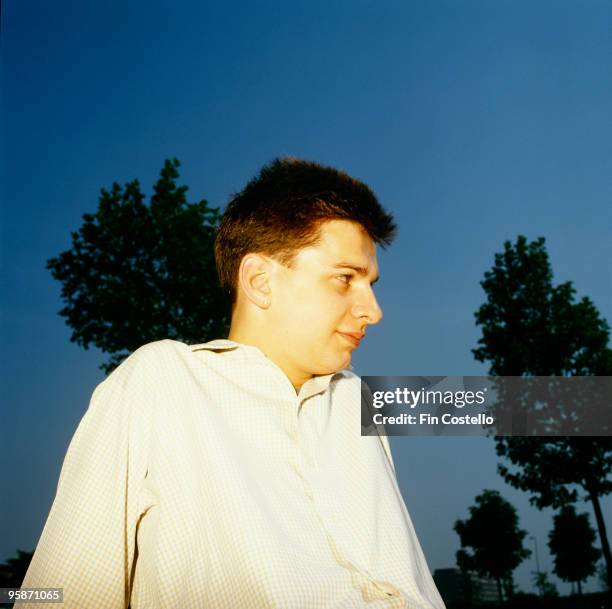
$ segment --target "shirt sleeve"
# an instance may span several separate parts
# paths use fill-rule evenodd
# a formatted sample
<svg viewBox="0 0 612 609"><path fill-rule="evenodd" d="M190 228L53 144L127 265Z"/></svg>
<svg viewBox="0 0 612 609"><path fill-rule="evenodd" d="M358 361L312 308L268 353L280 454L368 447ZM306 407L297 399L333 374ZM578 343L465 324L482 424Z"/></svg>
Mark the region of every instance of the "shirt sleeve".
<svg viewBox="0 0 612 609"><path fill-rule="evenodd" d="M95 389L89 406L72 439L63 463L53 504L21 588L63 588L65 609L124 609L129 606L130 591L135 555L135 535L139 516L138 493L147 472L149 435L146 412L147 403L138 350ZM15 603L16 608L41 607L27 603Z"/></svg>

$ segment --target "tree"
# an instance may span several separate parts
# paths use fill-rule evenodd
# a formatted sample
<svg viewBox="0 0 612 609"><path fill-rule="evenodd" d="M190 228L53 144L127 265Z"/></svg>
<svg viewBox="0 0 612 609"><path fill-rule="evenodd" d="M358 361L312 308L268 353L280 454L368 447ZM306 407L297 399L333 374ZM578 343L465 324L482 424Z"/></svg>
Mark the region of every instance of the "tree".
<svg viewBox="0 0 612 609"><path fill-rule="evenodd" d="M52 276L63 284L61 295L66 305L60 312L73 331L71 340L87 349L91 343L112 357L101 367L108 373L132 351L147 342L167 338L196 343L224 335L227 329L227 304L219 285L215 269L213 247L215 231L220 217L218 208L210 208L205 200L189 204L186 199L187 186L177 186L179 162L175 159L165 161L148 206L137 179L121 187L116 181L109 190L101 189L97 213L83 215L84 222L78 231L72 233L72 248L47 261Z"/></svg>
<svg viewBox="0 0 612 609"><path fill-rule="evenodd" d="M457 553L457 562L462 571L474 571L480 575L496 579L500 604L503 603L502 583L511 579L513 570L532 553L523 547L523 540L527 532L518 528L518 518L515 508L496 491L484 490L482 494L476 497L476 505L469 508L470 518L463 521L459 520L455 522L454 529L460 537L461 549ZM465 548L472 548L470 553Z"/></svg>
<svg viewBox="0 0 612 609"><path fill-rule="evenodd" d="M597 568L597 576L601 591L605 592L609 592L611 589L610 581L608 580L606 567L605 563L600 563Z"/></svg>
<svg viewBox="0 0 612 609"><path fill-rule="evenodd" d="M558 597L559 595L558 591L555 585L549 580L547 572L538 571L534 573L533 582L539 592L540 596L548 598L554 597Z"/></svg>
<svg viewBox="0 0 612 609"><path fill-rule="evenodd" d="M9 588L19 588L24 579L34 552L29 552L18 550L16 558L10 558L4 563L0 565L0 587Z"/></svg>
<svg viewBox="0 0 612 609"><path fill-rule="evenodd" d="M529 243L524 236L519 236L515 244L505 241L503 253L496 254L493 269L487 272L481 284L488 298L475 314L476 322L482 329L479 347L472 352L478 361L490 363L489 374L504 376L571 376L612 375L612 349L608 348L609 326L588 297L575 302L575 290L571 282L553 286L553 275L543 237ZM578 499L577 488L585 491L584 499L589 499L593 506L609 579L612 579L612 559L600 502L601 497L612 491L612 437L541 437L499 436L495 438L497 455L508 460L516 469L500 464L497 470L511 486L533 493L530 502L541 509L547 506L559 508Z"/></svg>
<svg viewBox="0 0 612 609"><path fill-rule="evenodd" d="M554 527L549 536L549 548L554 557L555 572L561 579L571 582L577 582L579 595L582 593L581 582L591 575L595 574L597 561L601 555L601 551L593 546L596 536L595 532L590 525L587 513L577 514L572 504L563 507L554 518Z"/></svg>

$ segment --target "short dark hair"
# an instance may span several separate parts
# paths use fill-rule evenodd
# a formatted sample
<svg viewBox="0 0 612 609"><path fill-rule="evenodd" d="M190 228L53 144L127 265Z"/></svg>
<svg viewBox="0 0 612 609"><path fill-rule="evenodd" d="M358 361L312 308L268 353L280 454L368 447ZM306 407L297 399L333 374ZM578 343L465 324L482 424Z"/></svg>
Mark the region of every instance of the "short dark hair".
<svg viewBox="0 0 612 609"><path fill-rule="evenodd" d="M392 242L397 229L391 214L385 211L374 194L367 185L334 168L290 157L275 159L263 167L257 176L250 181L243 190L232 197L223 214L215 240L215 260L221 286L233 304L236 299L236 288L240 262L246 254L256 252L271 256L289 267L299 249L316 244L319 237L319 227L322 222L335 219L344 219L359 223L373 240L384 248Z"/></svg>

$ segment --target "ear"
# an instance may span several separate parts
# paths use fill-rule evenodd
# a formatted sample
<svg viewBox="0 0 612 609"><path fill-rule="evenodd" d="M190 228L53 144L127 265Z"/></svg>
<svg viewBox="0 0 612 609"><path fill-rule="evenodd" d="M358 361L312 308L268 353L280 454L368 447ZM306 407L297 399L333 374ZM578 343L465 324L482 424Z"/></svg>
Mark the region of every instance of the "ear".
<svg viewBox="0 0 612 609"><path fill-rule="evenodd" d="M271 261L265 256L258 254L247 254L242 260L239 268L238 279L239 288L247 298L257 306L264 309L269 307L271 300L270 275L270 265Z"/></svg>

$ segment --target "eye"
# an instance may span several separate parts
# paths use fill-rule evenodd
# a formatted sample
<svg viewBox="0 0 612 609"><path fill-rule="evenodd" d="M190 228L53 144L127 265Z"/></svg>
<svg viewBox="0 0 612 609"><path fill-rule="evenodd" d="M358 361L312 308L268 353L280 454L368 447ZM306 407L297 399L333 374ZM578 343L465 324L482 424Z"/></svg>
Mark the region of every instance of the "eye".
<svg viewBox="0 0 612 609"><path fill-rule="evenodd" d="M338 280L347 285L349 285L351 280L352 280L353 276L352 274L343 274L345 275L340 275L336 277Z"/></svg>

